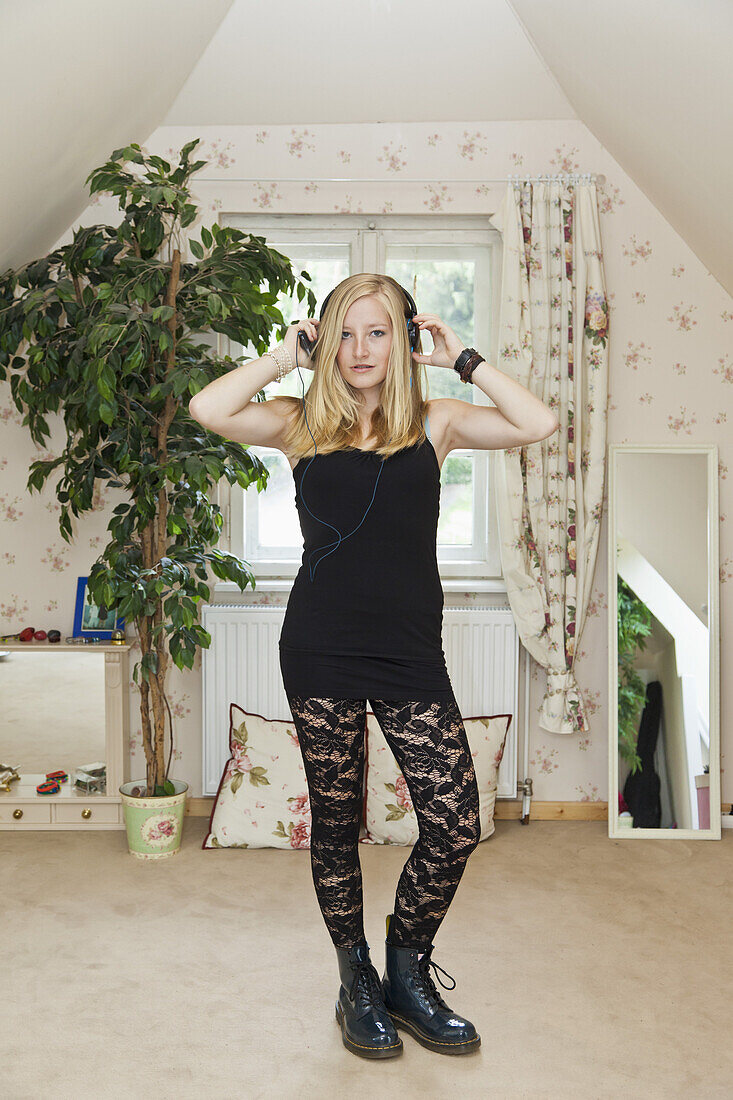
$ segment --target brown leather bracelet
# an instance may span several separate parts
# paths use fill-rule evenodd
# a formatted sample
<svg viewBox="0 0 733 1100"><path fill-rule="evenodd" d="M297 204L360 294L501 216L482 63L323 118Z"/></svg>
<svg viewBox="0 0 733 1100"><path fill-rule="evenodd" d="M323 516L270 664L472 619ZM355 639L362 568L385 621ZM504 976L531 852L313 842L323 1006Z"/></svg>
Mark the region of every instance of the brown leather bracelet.
<svg viewBox="0 0 733 1100"><path fill-rule="evenodd" d="M485 358L476 351L467 361L460 370L459 374L462 382L467 383L471 382L473 372L480 362L485 362Z"/></svg>

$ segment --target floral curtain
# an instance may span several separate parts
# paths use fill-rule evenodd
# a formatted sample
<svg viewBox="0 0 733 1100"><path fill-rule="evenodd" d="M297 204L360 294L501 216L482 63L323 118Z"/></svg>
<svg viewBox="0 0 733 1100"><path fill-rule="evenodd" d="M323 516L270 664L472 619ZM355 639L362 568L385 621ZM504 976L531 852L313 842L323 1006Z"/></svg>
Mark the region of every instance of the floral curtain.
<svg viewBox="0 0 733 1100"><path fill-rule="evenodd" d="M546 669L547 686L539 721L541 729L566 734L588 731L582 696L575 679L574 658L587 611L597 554L604 491L607 417L608 317L596 189L593 181L552 180L548 181L514 181L509 183L499 210L489 220L503 235L502 282L498 365L552 408L560 419L559 431L537 443L496 452L497 496L502 568L519 635L529 654Z"/></svg>

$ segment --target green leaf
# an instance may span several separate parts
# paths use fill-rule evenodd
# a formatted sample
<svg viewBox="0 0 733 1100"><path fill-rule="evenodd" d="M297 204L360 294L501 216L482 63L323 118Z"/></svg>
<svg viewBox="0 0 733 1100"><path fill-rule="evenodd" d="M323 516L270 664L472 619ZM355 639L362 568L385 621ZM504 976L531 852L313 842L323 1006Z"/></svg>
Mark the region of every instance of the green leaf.
<svg viewBox="0 0 733 1100"><path fill-rule="evenodd" d="M258 766L250 769L248 773L250 783L254 786L260 786L271 785L265 774L266 770L263 766Z"/></svg>

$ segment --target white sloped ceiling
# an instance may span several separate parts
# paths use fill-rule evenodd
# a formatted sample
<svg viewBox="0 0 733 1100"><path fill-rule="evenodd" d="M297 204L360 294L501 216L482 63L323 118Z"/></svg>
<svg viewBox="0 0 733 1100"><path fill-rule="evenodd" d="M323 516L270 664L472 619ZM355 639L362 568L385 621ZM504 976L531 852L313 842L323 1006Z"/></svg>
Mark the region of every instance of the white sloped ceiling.
<svg viewBox="0 0 733 1100"><path fill-rule="evenodd" d="M0 170L0 270L28 261L50 249L88 203L84 179L115 148L134 140L143 143L159 125L224 125L554 119L580 118L729 292L733 292L733 258L729 245L733 218L723 188L731 176L731 67L728 56L733 38L732 0L352 0L272 0L261 4L253 0L127 0L124 5L108 0L36 0L0 6L0 70L4 104L13 104L0 118L4 155Z"/></svg>
<svg viewBox="0 0 733 1100"><path fill-rule="evenodd" d="M728 191L733 177L733 64L733 3L729 0L557 0L509 0L539 56L543 58L584 123L685 241L729 293L733 293L733 212Z"/></svg>
<svg viewBox="0 0 733 1100"><path fill-rule="evenodd" d="M125 0L124 4L106 0L35 0L24 3L3 3L0 7L0 85L3 107L0 124L3 154L0 166L0 271L19 266L46 253L88 205L89 195L83 180L116 149L134 141L142 144L162 120L233 0Z"/></svg>

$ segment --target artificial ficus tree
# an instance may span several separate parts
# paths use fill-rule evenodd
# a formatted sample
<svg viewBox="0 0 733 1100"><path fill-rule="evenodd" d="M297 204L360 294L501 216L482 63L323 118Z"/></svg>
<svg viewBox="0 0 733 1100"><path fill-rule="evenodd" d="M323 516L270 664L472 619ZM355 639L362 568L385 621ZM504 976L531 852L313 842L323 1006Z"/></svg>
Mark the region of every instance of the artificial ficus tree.
<svg viewBox="0 0 733 1100"><path fill-rule="evenodd" d="M26 488L40 490L57 466L63 468L56 487L62 538L72 541L72 518L92 508L96 480L127 494L109 518L109 541L89 572L88 589L95 604L135 623L142 654L132 673L139 689L148 796L174 792L168 776L174 732L165 687L170 658L179 669L193 667L197 646L208 648L211 638L198 621L198 602L211 598L207 567L219 578L236 581L241 591L256 581L246 562L216 548L223 522L218 505L209 502L219 480L265 489L268 469L248 448L203 429L188 413L189 398L243 360L217 354L211 333L221 333L262 355L270 345L273 329L282 339L287 325L276 303L281 294L307 300L308 316L315 310L315 295L282 254L266 246L265 239L225 226L201 227L199 242L185 233L201 213L190 195L189 178L208 162L189 160L200 138L183 146L177 167L134 144L114 151L107 162L86 177L90 192L116 195L122 214L120 224L79 227L68 245L0 277L0 380L10 379L12 398L38 447L50 436L46 413L62 414L66 430L65 448L56 459L32 462ZM165 764L166 712L170 723L171 752Z"/></svg>

